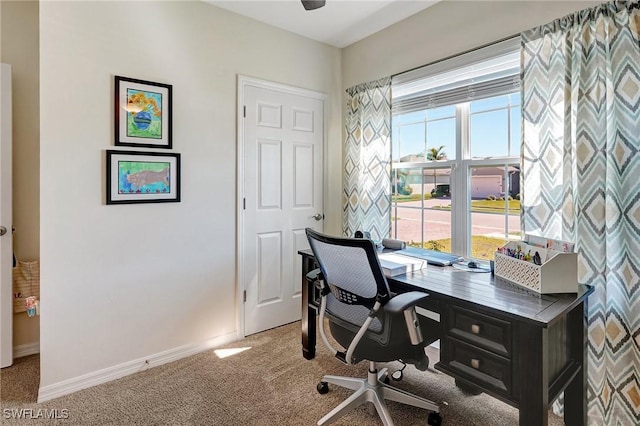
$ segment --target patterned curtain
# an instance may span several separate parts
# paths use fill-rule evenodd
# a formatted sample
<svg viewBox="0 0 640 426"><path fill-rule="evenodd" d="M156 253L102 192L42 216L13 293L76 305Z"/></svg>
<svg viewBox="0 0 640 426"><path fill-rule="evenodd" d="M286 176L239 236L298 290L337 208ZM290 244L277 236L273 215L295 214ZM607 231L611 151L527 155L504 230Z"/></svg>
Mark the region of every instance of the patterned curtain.
<svg viewBox="0 0 640 426"><path fill-rule="evenodd" d="M595 291L588 301L588 424L599 425L640 425L640 38L640 1L606 3L574 14L522 34L523 87L523 223L525 232L574 241L579 255L578 278L581 283L595 286Z"/></svg>
<svg viewBox="0 0 640 426"><path fill-rule="evenodd" d="M344 149L343 204L343 236L353 237L356 230L371 232L371 239L380 239L388 237L390 230L391 151L390 140L391 98L391 77L358 85L347 89L348 96L347 115L345 127L346 135Z"/></svg>

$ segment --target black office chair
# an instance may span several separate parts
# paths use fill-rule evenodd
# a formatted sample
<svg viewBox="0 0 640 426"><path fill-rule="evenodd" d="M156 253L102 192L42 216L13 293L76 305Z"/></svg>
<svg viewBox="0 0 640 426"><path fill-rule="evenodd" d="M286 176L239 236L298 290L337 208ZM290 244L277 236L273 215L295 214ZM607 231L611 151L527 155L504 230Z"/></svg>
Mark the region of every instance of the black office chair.
<svg viewBox="0 0 640 426"><path fill-rule="evenodd" d="M336 238L306 228L307 238L320 268L308 274L306 279L315 281L321 292L320 333L325 344L339 360L348 365L355 364L365 359L369 361L369 371L367 379L325 375L317 387L320 393L328 392L327 382L357 391L320 420L317 425L332 423L356 407L366 402L373 404L384 425L394 425L384 399L390 400L432 411L428 417L428 425L441 425L440 409L435 403L388 385L387 368L378 371L375 363L399 360L406 364L413 364L421 370L427 370L428 362L424 347L438 338L437 328L425 318L416 316L415 305L429 296L424 292L409 292L392 296L378 259L374 243L368 239ZM324 330L324 316L328 317L329 326L333 339L346 350L336 350L329 341Z"/></svg>

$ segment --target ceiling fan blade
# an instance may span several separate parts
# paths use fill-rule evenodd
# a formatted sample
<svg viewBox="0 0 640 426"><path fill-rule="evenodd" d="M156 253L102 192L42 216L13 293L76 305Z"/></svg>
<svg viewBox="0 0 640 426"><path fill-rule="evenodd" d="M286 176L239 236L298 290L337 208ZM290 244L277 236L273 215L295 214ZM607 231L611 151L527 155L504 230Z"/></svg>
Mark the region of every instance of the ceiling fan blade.
<svg viewBox="0 0 640 426"><path fill-rule="evenodd" d="M324 6L325 4L325 0L301 0L302 3L306 11L307 10L314 10Z"/></svg>

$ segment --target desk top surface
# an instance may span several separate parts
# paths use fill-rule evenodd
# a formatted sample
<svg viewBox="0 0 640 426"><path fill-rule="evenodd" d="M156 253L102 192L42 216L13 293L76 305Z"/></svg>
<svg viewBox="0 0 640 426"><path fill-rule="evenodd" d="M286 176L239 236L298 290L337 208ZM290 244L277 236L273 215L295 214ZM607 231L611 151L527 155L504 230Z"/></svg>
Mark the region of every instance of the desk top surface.
<svg viewBox="0 0 640 426"><path fill-rule="evenodd" d="M423 291L427 292L436 299L454 299L517 317L522 320L544 326L550 324L580 303L594 290L591 286L579 284L577 293L555 294L538 294L494 275L490 273L479 273L469 272L450 267L443 267L428 265L427 269L402 275L387 278L391 288L407 291ZM311 250L300 250L299 254L313 257Z"/></svg>

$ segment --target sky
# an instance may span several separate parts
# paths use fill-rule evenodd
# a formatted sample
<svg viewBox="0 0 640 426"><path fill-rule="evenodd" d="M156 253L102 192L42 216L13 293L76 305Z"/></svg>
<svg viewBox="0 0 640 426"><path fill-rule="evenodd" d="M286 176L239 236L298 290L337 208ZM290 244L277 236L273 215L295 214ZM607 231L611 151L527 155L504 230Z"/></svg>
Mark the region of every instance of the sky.
<svg viewBox="0 0 640 426"><path fill-rule="evenodd" d="M519 156L521 143L520 114L520 93L515 93L471 102L469 107L470 111L470 153L472 158L482 158L500 156ZM455 105L437 108L394 116L392 124L393 129L392 140L392 156L394 162L406 155L423 153L429 149L444 146L443 150L448 159L455 159L456 154L455 143ZM426 147L425 144L425 114L427 119L426 130ZM510 101L510 117L507 109ZM509 135L512 140L509 148Z"/></svg>

